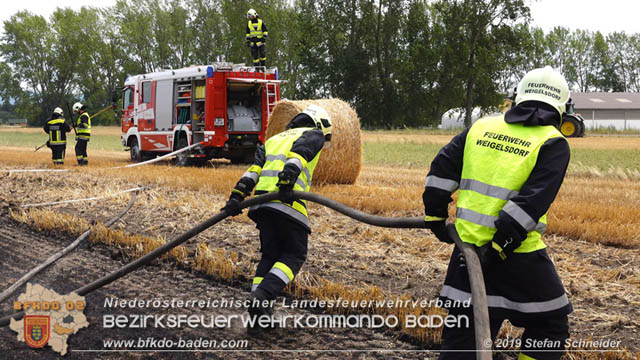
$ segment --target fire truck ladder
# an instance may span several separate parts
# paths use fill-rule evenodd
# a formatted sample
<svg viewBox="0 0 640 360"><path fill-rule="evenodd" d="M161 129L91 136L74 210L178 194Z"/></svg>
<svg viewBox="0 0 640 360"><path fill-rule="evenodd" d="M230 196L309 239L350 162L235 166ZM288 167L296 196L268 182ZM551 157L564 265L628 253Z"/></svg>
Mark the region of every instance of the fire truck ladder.
<svg viewBox="0 0 640 360"><path fill-rule="evenodd" d="M272 112L278 100L277 97L277 84L273 82L268 82L264 85L266 85L266 93L267 105L268 117L270 118Z"/></svg>

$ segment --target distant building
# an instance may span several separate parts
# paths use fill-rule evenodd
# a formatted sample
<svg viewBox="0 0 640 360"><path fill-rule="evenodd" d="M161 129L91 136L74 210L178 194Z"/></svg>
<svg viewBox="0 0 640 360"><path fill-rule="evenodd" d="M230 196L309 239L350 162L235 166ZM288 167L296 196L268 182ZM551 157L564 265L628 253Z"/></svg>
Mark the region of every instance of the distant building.
<svg viewBox="0 0 640 360"><path fill-rule="evenodd" d="M614 127L619 130L630 129L640 129L640 93L620 92L609 93L607 92L588 92L586 93L571 93L571 97L575 105L575 112L583 116L586 128L590 129L602 127Z"/></svg>
<svg viewBox="0 0 640 360"><path fill-rule="evenodd" d="M612 127L619 130L632 129L640 130L640 93L622 92L587 92L585 93L571 93L571 97L575 105L575 112L583 116L586 128L589 129L607 127ZM445 129L460 128L464 126L464 109L451 109L443 114L440 127ZM474 108L472 115L472 123L480 117L487 115L492 112L483 111L479 108Z"/></svg>
<svg viewBox="0 0 640 360"><path fill-rule="evenodd" d="M466 111L462 108L455 108L447 111L442 115L441 124L438 128L445 129L449 129L464 128L464 122ZM473 123L481 117L486 115L486 112L482 111L481 107L477 107L472 110L471 122Z"/></svg>
<svg viewBox="0 0 640 360"><path fill-rule="evenodd" d="M0 119L0 124L17 125L26 125L27 123L27 119L19 119L14 118L10 119Z"/></svg>

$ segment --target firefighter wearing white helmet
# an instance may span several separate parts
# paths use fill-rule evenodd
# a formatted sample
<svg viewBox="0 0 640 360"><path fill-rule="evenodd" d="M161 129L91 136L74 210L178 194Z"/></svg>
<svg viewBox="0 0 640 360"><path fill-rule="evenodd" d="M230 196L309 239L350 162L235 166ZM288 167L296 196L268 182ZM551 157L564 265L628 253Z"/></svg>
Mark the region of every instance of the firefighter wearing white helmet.
<svg viewBox="0 0 640 360"><path fill-rule="evenodd" d="M308 217L306 201L294 198L293 191L308 192L312 181L312 177L324 145L331 137L331 119L326 110L316 105L311 105L292 119L284 131L270 138L256 150L254 162L243 175L234 188L223 210L229 215L234 216L241 213L239 203L255 189L255 195L278 192L280 199L252 207L248 214L260 231L260 249L262 255L252 282L251 305L248 310L251 316L272 315L273 309L269 306L264 306L264 301L274 300L284 287L292 281L306 259L307 251L308 235L311 231ZM257 326L247 330L252 334L265 329Z"/></svg>
<svg viewBox="0 0 640 360"><path fill-rule="evenodd" d="M254 9L250 9L247 13L247 18L248 20L245 37L247 45L251 48L251 53L253 60L253 66L258 68L258 70L263 70L266 66L266 42L268 34L267 26Z"/></svg>
<svg viewBox="0 0 640 360"><path fill-rule="evenodd" d="M76 125L76 129L77 133L76 138L76 144L75 149L77 161L80 166L88 165L87 146L91 136L91 117L86 111L86 106L79 102L77 102L72 106L74 113L79 114Z"/></svg>
<svg viewBox="0 0 640 360"><path fill-rule="evenodd" d="M51 116L43 128L44 132L48 134L49 138L46 145L52 150L52 161L54 165L63 165L66 149L66 133L71 130L69 126L65 121L63 115L63 111L60 107L56 107L53 111Z"/></svg>
<svg viewBox="0 0 640 360"><path fill-rule="evenodd" d="M566 80L561 74L553 70L549 65L545 67L533 70L526 74L518 85L515 103L517 105L529 101L538 101L548 104L556 110L560 117L566 112L572 113L569 88Z"/></svg>
<svg viewBox="0 0 640 360"><path fill-rule="evenodd" d="M505 318L516 326L524 328L520 359L560 359L568 335L568 316L573 309L557 272L547 253L542 235L547 228L547 213L562 184L569 161L570 151L567 141L557 129L566 110L570 95L567 83L563 76L549 67L533 70L525 75L519 85L514 107L504 114L482 118L456 136L440 150L432 162L427 176L423 200L425 208L425 221L439 240L452 244L445 225L452 193L458 191L455 227L462 241L476 247L483 269L489 310L491 333L495 338ZM456 247L452 253L446 277L440 295L451 315L473 318L472 309L460 305L471 299L468 274L464 258ZM473 326L461 328L445 327L443 331L441 359L475 359L475 354L467 351L475 348ZM458 354L455 350L467 350Z"/></svg>

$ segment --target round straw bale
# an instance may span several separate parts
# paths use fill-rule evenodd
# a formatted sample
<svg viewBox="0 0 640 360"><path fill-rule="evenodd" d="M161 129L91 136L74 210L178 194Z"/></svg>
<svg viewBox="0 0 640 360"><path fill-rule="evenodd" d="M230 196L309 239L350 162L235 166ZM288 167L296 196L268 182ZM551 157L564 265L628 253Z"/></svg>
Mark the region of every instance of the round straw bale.
<svg viewBox="0 0 640 360"><path fill-rule="evenodd" d="M318 100L300 100L296 101L286 100L279 101L272 112L269 122L266 135L267 139L276 134L283 131L288 123L292 120L294 116L303 111L308 105L315 104L322 107L330 114L332 123L332 135L330 147L323 149L312 179L313 183L324 183L353 184L359 175L362 164L362 150L360 121L355 111L345 102L339 99L322 99Z"/></svg>

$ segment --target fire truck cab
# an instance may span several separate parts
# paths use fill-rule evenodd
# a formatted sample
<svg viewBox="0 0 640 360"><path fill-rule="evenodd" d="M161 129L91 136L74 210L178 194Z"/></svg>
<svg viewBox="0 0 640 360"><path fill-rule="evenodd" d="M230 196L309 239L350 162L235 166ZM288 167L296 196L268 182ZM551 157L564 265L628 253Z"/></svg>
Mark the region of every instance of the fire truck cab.
<svg viewBox="0 0 640 360"><path fill-rule="evenodd" d="M131 76L126 79L122 91L123 103L121 140L125 150L130 152L131 160L136 162L175 151L202 141L203 145L178 154L174 162L179 165L202 163L213 158L228 158L234 163L251 162L257 145L264 144L268 119L280 96L280 81L276 67L260 72L253 67L229 63L215 63L210 65L198 66Z"/></svg>

